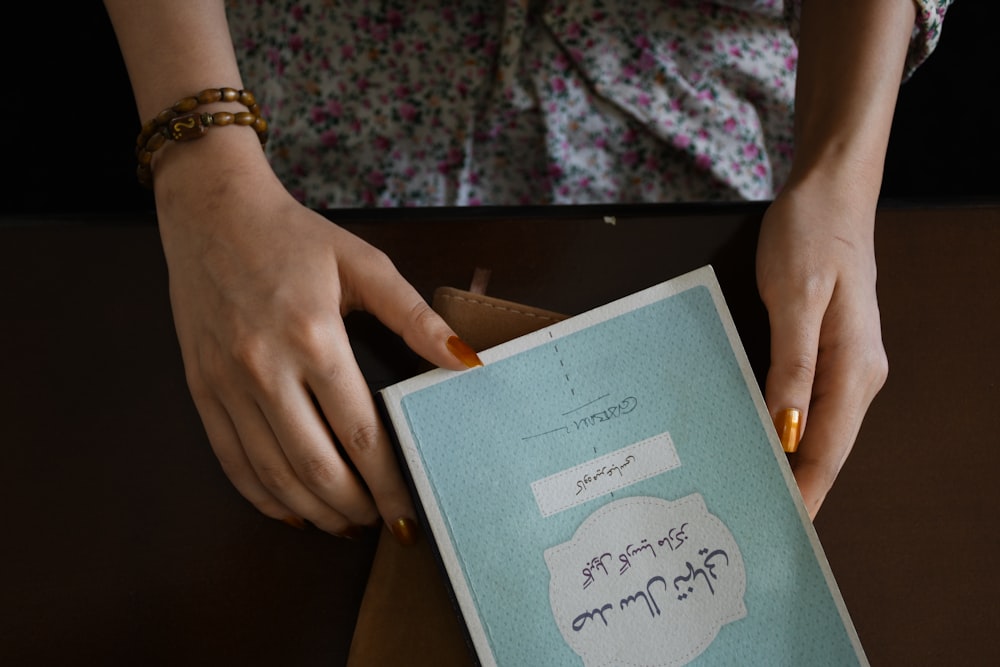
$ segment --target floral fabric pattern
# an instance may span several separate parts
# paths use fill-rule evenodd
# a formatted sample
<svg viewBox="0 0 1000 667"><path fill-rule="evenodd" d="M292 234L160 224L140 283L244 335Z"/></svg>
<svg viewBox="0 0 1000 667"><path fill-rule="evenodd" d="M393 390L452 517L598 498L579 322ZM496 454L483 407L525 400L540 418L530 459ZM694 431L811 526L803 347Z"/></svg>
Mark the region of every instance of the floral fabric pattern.
<svg viewBox="0 0 1000 667"><path fill-rule="evenodd" d="M296 197L311 207L476 205L771 199L786 179L791 159L798 0L646 0L249 0L231 0L227 10L245 85L255 92L271 125L269 156L278 175ZM918 14L907 64L909 73L934 49L949 0L917 0Z"/></svg>

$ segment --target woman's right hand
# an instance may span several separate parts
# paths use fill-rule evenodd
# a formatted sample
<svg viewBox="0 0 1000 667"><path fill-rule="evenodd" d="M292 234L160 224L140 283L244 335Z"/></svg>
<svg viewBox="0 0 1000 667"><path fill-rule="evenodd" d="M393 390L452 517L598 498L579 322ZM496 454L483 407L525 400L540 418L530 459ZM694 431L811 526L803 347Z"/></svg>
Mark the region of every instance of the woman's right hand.
<svg viewBox="0 0 1000 667"><path fill-rule="evenodd" d="M457 370L479 364L477 358L401 276L383 253L295 201L276 179L251 132L231 127L214 129L201 141L167 146L154 169L158 218L170 279L170 296L189 387L214 451L232 484L264 514L297 526L305 519L329 533L351 537L381 516L403 543L415 538L414 510L372 397L356 363L342 319L350 310L368 310L403 338L410 347L435 365Z"/></svg>

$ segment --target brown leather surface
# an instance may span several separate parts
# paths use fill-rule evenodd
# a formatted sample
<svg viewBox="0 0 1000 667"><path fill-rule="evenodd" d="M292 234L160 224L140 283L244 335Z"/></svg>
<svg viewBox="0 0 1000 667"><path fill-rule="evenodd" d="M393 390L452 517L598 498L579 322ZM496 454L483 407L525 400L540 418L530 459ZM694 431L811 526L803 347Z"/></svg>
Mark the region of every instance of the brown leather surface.
<svg viewBox="0 0 1000 667"><path fill-rule="evenodd" d="M348 659L349 667L363 667L385 665L473 667L478 664L467 645L464 629L451 601L448 585L427 537L423 535L414 546L403 547L393 538L387 529L383 529L359 610Z"/></svg>
<svg viewBox="0 0 1000 667"><path fill-rule="evenodd" d="M349 657L350 667L365 667L373 665L405 665L434 667L476 665L467 643L464 629L451 600L448 584L426 535L416 544L408 548L401 546L383 529L360 608ZM564 315L531 306L445 286L435 290L431 305L474 350L480 351L564 319Z"/></svg>
<svg viewBox="0 0 1000 667"><path fill-rule="evenodd" d="M345 665L379 536L348 543L315 531L299 532L261 516L233 489L215 461L186 388L167 297L167 275L156 228L149 219L0 219L0 503L6 510L0 529L0 665L133 664ZM890 364L889 380L869 410L855 447L816 521L817 530L868 656L874 665L1000 665L1000 578L997 573L1000 448L1000 202L984 205L882 206L876 230L882 329ZM758 379L768 361L767 320L753 283L755 241L763 204L717 207L561 207L505 210L331 212L331 216L384 251L429 301L439 285L466 285L476 266L490 267L489 295L562 313L578 313L709 262L713 265ZM418 361L394 335L369 317L351 315L347 325L360 363L373 390L416 373ZM400 628L385 624L374 635L393 643ZM403 575L398 592L413 583Z"/></svg>
<svg viewBox="0 0 1000 667"><path fill-rule="evenodd" d="M461 337L476 351L481 351L565 319L565 315L532 306L456 288L444 286L435 290L431 305L453 329Z"/></svg>

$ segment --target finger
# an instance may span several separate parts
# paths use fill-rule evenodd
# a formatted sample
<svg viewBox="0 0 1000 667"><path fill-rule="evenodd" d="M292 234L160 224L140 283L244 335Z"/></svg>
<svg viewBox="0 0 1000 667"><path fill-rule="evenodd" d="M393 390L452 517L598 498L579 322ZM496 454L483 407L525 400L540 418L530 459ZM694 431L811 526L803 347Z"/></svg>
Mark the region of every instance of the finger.
<svg viewBox="0 0 1000 667"><path fill-rule="evenodd" d="M262 409L250 394L244 394L233 399L226 407L232 418L243 450L257 481L266 491L292 510L296 515L308 520L322 530L338 536L353 536L357 530L355 524L334 506L328 504L310 490L303 482L287 457L280 441ZM274 412L282 409L276 401L265 400Z"/></svg>
<svg viewBox="0 0 1000 667"><path fill-rule="evenodd" d="M814 520L850 451L854 436L849 434L836 423L838 410L837 401L818 402L813 405L809 435L805 437L798 451L790 461L795 478L810 518Z"/></svg>
<svg viewBox="0 0 1000 667"><path fill-rule="evenodd" d="M410 348L435 365L453 370L462 370L483 365L475 351L460 339L455 333L400 274L384 254L380 253L374 265L378 268L367 276L362 300L364 309L374 315L384 324L403 338Z"/></svg>
<svg viewBox="0 0 1000 667"><path fill-rule="evenodd" d="M803 434L813 392L823 315L828 299L815 300L804 296L795 295L782 302L768 304L771 335L771 359L765 385L765 399L785 451L795 451Z"/></svg>
<svg viewBox="0 0 1000 667"><path fill-rule="evenodd" d="M273 394L262 409L295 479L324 504L343 516L354 526L369 525L377 520L378 513L368 490L339 452L333 440L333 433L327 422L328 416L332 423L337 415L324 416L314 403L308 388L297 382L287 382L275 387ZM351 400L341 395L339 401Z"/></svg>
<svg viewBox="0 0 1000 667"><path fill-rule="evenodd" d="M380 419L372 396L351 352L346 332L341 327L334 332L327 358L321 363L311 366L307 381L343 448L368 486L379 513L398 539L405 544L411 543L415 537L415 511L389 439Z"/></svg>
<svg viewBox="0 0 1000 667"><path fill-rule="evenodd" d="M882 342L877 305L873 299L863 309L850 309L835 295L830 311L824 324L826 339L834 342L824 344L815 378L809 430L798 452L791 459L792 468L811 516L815 516L849 455L868 409L887 377L888 365Z"/></svg>
<svg viewBox="0 0 1000 667"><path fill-rule="evenodd" d="M240 494L265 515L282 521L294 527L301 528L305 525L302 519L270 493L260 483L250 463L245 454L232 421L223 406L212 396L202 395L195 398L195 404L204 425L211 447L225 474Z"/></svg>
<svg viewBox="0 0 1000 667"><path fill-rule="evenodd" d="M866 378L871 375L865 363L858 363L857 348L853 347L838 349L825 353L817 377L816 388L810 412L810 427L797 453L790 459L794 474L811 518L815 517L850 453L864 417L877 389Z"/></svg>

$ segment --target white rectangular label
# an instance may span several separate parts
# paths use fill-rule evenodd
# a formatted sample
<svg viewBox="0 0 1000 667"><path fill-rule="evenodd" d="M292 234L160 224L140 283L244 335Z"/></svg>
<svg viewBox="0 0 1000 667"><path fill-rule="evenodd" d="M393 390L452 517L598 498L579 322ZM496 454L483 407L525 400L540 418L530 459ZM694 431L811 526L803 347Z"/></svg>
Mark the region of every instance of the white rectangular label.
<svg viewBox="0 0 1000 667"><path fill-rule="evenodd" d="M531 484L536 502L543 517L547 517L585 502L680 466L680 462L669 433L665 432L536 481Z"/></svg>

